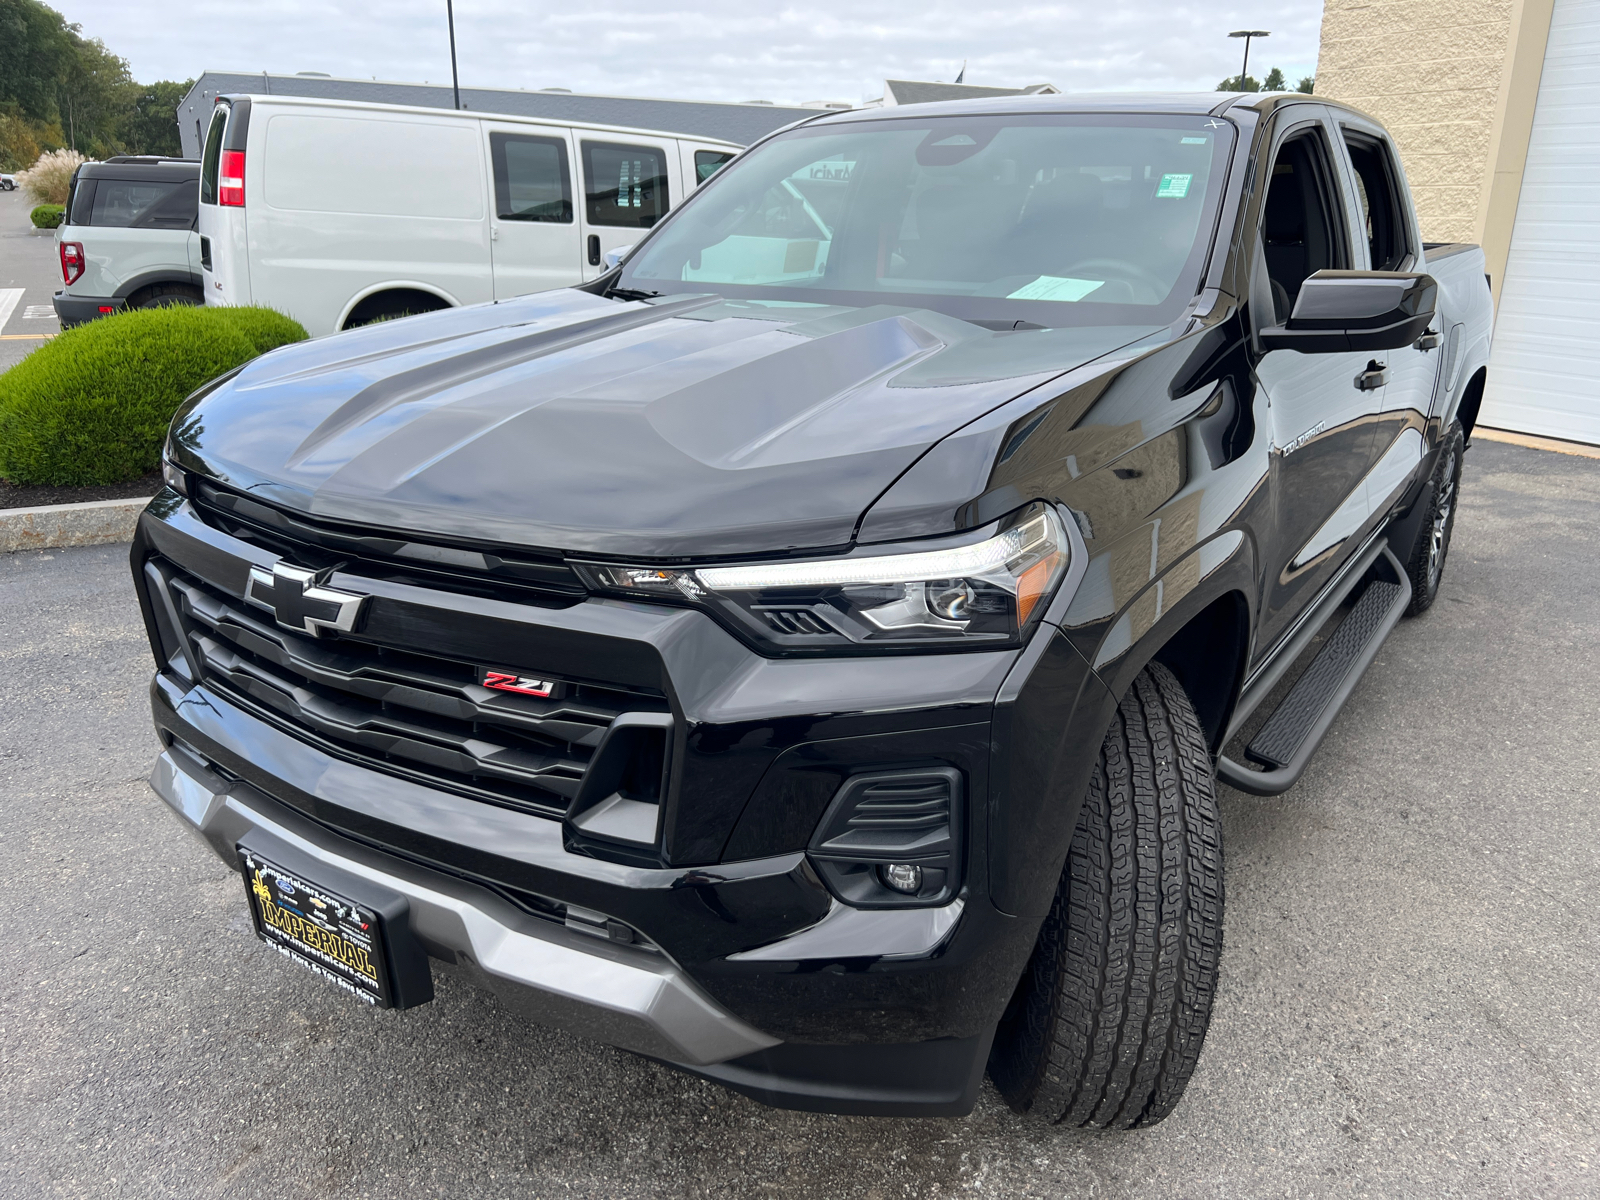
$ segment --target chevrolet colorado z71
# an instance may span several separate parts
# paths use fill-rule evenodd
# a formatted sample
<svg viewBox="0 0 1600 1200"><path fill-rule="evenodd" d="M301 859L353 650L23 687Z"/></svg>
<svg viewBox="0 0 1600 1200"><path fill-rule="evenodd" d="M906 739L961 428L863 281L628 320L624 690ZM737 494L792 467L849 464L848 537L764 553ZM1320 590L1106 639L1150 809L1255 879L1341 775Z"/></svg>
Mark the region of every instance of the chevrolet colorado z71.
<svg viewBox="0 0 1600 1200"><path fill-rule="evenodd" d="M1432 603L1449 544L1462 456L1482 390L1492 309L1477 248L1423 245L1391 140L1369 117L1310 96L1015 98L824 115L757 143L655 226L615 270L582 287L406 319L278 350L193 395L173 421L161 492L141 520L131 560L155 657L156 791L243 878L258 935L362 1001L404 1008L430 1000L434 968L464 972L534 1019L667 1062L775 1105L850 1113L948 1115L969 1112L986 1069L1010 1105L1050 1121L1121 1128L1160 1121L1180 1099L1206 1033L1221 953L1224 879L1214 780L1265 795L1290 787L1396 619Z"/></svg>

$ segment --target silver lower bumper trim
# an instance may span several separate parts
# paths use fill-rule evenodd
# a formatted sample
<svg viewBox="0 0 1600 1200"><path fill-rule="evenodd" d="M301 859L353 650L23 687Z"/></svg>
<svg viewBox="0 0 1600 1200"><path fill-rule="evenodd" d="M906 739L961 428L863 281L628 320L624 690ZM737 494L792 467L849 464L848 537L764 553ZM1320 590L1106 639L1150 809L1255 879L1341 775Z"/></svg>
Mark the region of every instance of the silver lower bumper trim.
<svg viewBox="0 0 1600 1200"><path fill-rule="evenodd" d="M265 831L337 870L347 871L404 895L409 902L411 931L432 955L457 964L530 1019L647 1055L692 1065L714 1065L779 1043L718 1007L667 957L645 949L613 944L526 914L489 891L338 838L244 784L229 783L178 751L160 755L150 779L156 794L230 866L236 866L236 843L253 830Z"/></svg>

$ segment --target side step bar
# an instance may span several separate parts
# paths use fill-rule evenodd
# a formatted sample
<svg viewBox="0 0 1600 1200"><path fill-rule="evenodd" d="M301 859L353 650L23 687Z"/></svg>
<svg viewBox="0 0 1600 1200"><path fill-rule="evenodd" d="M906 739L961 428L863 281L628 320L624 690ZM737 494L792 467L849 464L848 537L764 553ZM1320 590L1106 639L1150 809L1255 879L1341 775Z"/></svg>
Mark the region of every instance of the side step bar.
<svg viewBox="0 0 1600 1200"><path fill-rule="evenodd" d="M1407 573L1384 541L1365 551L1345 578L1351 582L1329 597L1280 655L1275 665L1247 688L1236 711L1229 737L1243 724L1335 608L1366 578L1366 585L1353 607L1246 749L1246 756L1269 769L1256 772L1222 755L1217 761L1218 778L1239 790L1258 796L1280 795L1298 781L1338 713L1411 601L1412 589Z"/></svg>

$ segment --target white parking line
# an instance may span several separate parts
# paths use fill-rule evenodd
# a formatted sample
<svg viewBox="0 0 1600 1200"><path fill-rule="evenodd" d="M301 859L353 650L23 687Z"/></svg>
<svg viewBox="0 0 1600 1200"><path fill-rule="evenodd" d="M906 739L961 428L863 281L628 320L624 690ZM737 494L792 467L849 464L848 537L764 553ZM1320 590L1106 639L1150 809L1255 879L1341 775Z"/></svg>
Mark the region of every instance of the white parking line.
<svg viewBox="0 0 1600 1200"><path fill-rule="evenodd" d="M53 305L30 305L25 307L23 314L23 319L44 319L55 320L56 316Z"/></svg>
<svg viewBox="0 0 1600 1200"><path fill-rule="evenodd" d="M0 330L2 330L25 293L25 288L12 288L10 289L0 289Z"/></svg>

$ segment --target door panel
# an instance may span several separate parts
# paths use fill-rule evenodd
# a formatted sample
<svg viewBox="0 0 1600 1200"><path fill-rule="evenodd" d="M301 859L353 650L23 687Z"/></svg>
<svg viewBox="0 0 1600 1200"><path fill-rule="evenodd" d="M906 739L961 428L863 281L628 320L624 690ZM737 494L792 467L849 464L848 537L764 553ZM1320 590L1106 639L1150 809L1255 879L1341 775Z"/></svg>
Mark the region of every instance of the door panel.
<svg viewBox="0 0 1600 1200"><path fill-rule="evenodd" d="M1269 401L1274 521L1263 552L1267 569L1256 643L1262 652L1269 650L1351 553L1370 512L1366 477L1374 458L1372 419L1379 405L1378 392L1357 386L1372 356L1354 352L1311 354L1275 349L1258 358L1255 374ZM1282 323L1293 309L1302 280L1321 269L1348 269L1352 264L1346 198L1331 150L1330 132L1323 121L1288 121L1278 137L1258 234L1251 304L1259 326Z"/></svg>
<svg viewBox="0 0 1600 1200"><path fill-rule="evenodd" d="M577 284L583 280L579 229L575 212L571 140L567 131L555 129L534 134L528 126L499 126L485 122L492 199L491 232L494 298L500 299Z"/></svg>
<svg viewBox="0 0 1600 1200"><path fill-rule="evenodd" d="M582 267L585 280L595 278L604 272L605 252L637 243L683 194L676 141L669 139L638 138L612 139L580 133L578 138L583 188L582 219Z"/></svg>

